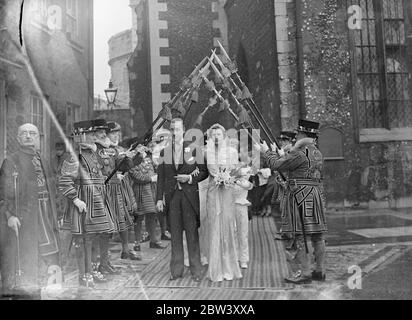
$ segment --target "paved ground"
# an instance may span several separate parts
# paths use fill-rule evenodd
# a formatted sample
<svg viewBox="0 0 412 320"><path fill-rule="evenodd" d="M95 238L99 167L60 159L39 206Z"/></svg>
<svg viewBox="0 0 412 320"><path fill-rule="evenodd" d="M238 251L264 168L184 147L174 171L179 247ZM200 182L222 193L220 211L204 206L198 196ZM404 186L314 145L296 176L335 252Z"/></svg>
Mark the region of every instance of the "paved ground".
<svg viewBox="0 0 412 320"><path fill-rule="evenodd" d="M312 300L325 299L412 299L412 276L411 272L412 254L412 210L405 209L400 211L383 210L377 211L363 211L335 212L329 215L328 221L330 230L327 239L327 263L326 267L327 279L326 283L315 283L303 286L296 286L286 290L246 290L236 289L236 292L219 289L219 299L225 300L230 297L241 300L264 299L308 299ZM43 298L48 299L74 299L83 300L116 299L153 300L166 298L180 300L204 297L205 292L198 291L211 289L151 288L145 288L143 282L140 287L126 289L126 284L133 280L138 282L139 276L144 268L160 254L161 250L149 249L148 243L142 244L142 251L143 261L125 261L120 259L120 243L112 243L111 252L113 264L122 270L121 275L114 276L109 283L97 286L95 290L85 289L79 290L77 284L77 273L71 258L65 270L65 285L62 291L49 293L44 291ZM354 281L356 274L352 273L359 267L361 274L360 281ZM170 245L166 240L164 243Z"/></svg>
<svg viewBox="0 0 412 320"><path fill-rule="evenodd" d="M371 273L363 276L360 290L350 290L346 288L342 293L342 297L345 299L368 300L408 300L412 299L412 275L411 271L412 261L412 245L411 243L407 245L398 245L397 247L403 248L397 253L393 255L391 258L384 262Z"/></svg>

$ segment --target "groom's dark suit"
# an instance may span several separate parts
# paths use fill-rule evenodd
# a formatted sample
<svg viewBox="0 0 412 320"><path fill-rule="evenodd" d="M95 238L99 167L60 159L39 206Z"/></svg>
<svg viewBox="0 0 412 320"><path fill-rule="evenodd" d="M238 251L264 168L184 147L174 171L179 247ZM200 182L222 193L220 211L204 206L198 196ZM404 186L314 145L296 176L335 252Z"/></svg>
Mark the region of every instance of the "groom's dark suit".
<svg viewBox="0 0 412 320"><path fill-rule="evenodd" d="M208 172L206 164L196 162L196 156L190 148L190 144L185 142L179 143L172 143L162 151L161 157L164 161L158 166L157 195L157 200L163 200L163 195L165 198L165 212L168 218L170 227L172 247L172 256L170 264L171 274L174 278L183 276L184 266L183 235L183 230L185 230L186 234L190 265L190 269L193 276L200 277L202 272L202 268L200 260L199 238L198 229L200 225L200 218L199 195L198 183L208 177ZM191 182L183 183L178 183L175 177L180 174L190 175L198 169L199 171L198 175L191 175ZM181 160L176 164L176 157ZM180 150L179 155L175 150Z"/></svg>

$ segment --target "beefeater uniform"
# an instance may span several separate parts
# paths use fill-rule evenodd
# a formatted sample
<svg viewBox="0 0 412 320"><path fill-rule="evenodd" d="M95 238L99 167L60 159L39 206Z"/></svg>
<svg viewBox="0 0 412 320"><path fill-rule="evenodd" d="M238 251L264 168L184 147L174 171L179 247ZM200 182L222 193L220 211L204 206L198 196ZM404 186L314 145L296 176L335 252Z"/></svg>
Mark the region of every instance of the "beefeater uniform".
<svg viewBox="0 0 412 320"><path fill-rule="evenodd" d="M100 165L96 151L93 147L86 144L80 144L81 153L78 160L74 156L69 160L65 160L62 169L62 176L59 183L60 189L64 196L69 199L65 212L63 224L63 229L70 230L73 235L108 233L112 233L116 230L115 226L114 213L111 209L110 203L105 191L104 181L105 177L102 173L102 166ZM82 214L79 213L77 207L72 203L77 197L87 203L87 210L85 223L82 222Z"/></svg>
<svg viewBox="0 0 412 320"><path fill-rule="evenodd" d="M59 256L60 244L58 230L54 190L48 167L38 152L33 149L21 146L18 151L6 158L0 170L0 220L0 255L1 275L4 291L15 289L32 290L38 290L41 286L46 284L44 280L47 276L47 267L51 265L60 266ZM19 218L20 224L18 241L14 230L10 229L7 225L8 219L13 216ZM16 273L19 266L21 273L19 277Z"/></svg>
<svg viewBox="0 0 412 320"><path fill-rule="evenodd" d="M288 179L287 187L282 202L282 232L292 238L297 251L297 255L301 255L300 261L303 260L302 273L305 279L309 278L308 262L303 241L304 232L310 238L315 249L315 255L318 254L316 272L323 273L323 263L324 247L322 247L324 243L323 234L327 232L327 226L325 214L325 208L321 186L322 182L323 156L315 144L313 139L306 139L298 140L293 149L282 157L276 152L268 151L264 156L268 162L271 169L276 171L285 172ZM303 132L316 133L319 124L310 121L300 120L299 124L299 129ZM302 229L301 216L303 220L303 227Z"/></svg>
<svg viewBox="0 0 412 320"><path fill-rule="evenodd" d="M80 279L80 284L93 285L92 268L92 240L99 236L105 234L113 233L116 229L113 209L107 196L104 182L106 177L102 174L102 167L99 161L97 153L97 147L95 144L79 143L79 154L71 157L69 160L65 160L62 166L62 175L60 179L59 186L62 193L68 200L68 204L65 211L62 229L71 231L73 238L73 244L76 250L76 255L78 263ZM75 129L76 135L80 136L85 133L107 128L105 120L92 120L90 121L83 121L75 124ZM78 209L72 201L79 199L85 202L87 207L86 213L79 213ZM107 254L103 255L101 253L100 264L107 264L108 260Z"/></svg>

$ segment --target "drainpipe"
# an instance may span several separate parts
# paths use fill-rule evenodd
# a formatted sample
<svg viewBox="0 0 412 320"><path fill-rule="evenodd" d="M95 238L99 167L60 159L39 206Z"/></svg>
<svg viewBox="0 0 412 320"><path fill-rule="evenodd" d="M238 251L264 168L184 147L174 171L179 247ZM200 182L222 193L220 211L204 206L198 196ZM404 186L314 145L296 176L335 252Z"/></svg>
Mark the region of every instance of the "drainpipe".
<svg viewBox="0 0 412 320"><path fill-rule="evenodd" d="M303 42L302 30L303 26L302 11L302 0L295 0L296 26L296 41L297 63L297 73L299 93L299 116L301 119L305 119L307 114L306 110L305 93L305 84L304 65Z"/></svg>

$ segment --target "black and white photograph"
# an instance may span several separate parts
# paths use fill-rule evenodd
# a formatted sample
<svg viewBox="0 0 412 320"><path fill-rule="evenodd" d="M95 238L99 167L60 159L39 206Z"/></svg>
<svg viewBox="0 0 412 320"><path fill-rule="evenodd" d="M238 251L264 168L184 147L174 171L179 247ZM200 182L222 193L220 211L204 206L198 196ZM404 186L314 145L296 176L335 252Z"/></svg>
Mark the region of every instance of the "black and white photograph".
<svg viewBox="0 0 412 320"><path fill-rule="evenodd" d="M192 318L198 316L235 315L255 316L263 313L253 302L280 300L412 300L412 0L0 0L0 300L105 301L109 300L160 301L150 311L153 316Z"/></svg>

